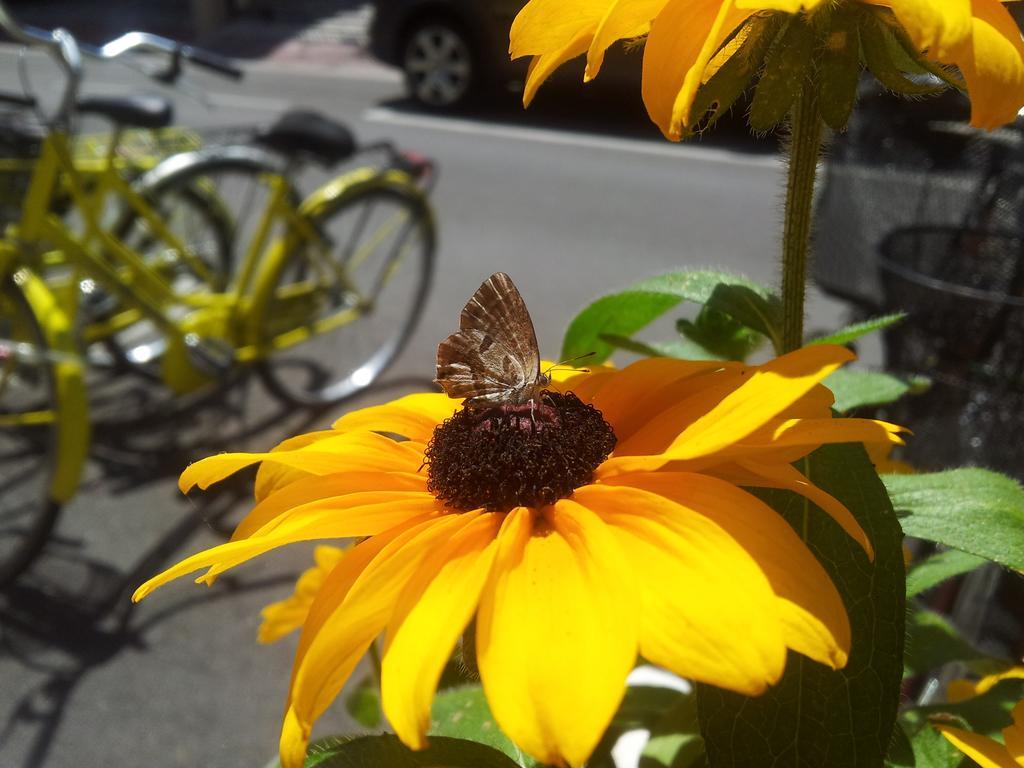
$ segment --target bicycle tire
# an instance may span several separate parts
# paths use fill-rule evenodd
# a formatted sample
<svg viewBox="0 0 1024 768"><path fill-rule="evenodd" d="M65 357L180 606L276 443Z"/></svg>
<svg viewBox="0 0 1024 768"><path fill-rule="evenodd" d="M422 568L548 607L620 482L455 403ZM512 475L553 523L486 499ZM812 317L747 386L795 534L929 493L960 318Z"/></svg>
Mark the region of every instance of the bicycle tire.
<svg viewBox="0 0 1024 768"><path fill-rule="evenodd" d="M167 253L166 245L150 233L145 221L132 209L125 212L114 227L115 236L138 254L173 284L175 291L183 294L192 291L224 291L233 274L233 225L216 199L216 192L206 189L201 182L206 177L201 166L196 166L191 174L183 174L167 183L140 190L149 205L160 214L170 230L203 264L209 274L209 280L188 267L187 263L175 259L175 252ZM152 363L161 355L166 342L159 330L139 323L116 335L101 341L108 354L119 366L131 368L151 378L160 379ZM105 304L101 295L101 302L96 304L93 315L113 314L119 308L114 297L107 296ZM188 228L182 232L178 225Z"/></svg>
<svg viewBox="0 0 1024 768"><path fill-rule="evenodd" d="M44 547L57 521L62 506L49 495L59 456L58 398L56 381L45 335L29 304L12 278L0 281L0 337L5 341L0 368L0 415L8 418L23 414L52 412L53 418L49 423L7 424L0 426L0 587L9 584L31 564ZM32 484L26 492L26 483Z"/></svg>
<svg viewBox="0 0 1024 768"><path fill-rule="evenodd" d="M423 193L404 175L386 171L356 184L309 218L330 249L332 272L313 292L303 287L316 267L313 245L305 243L292 248L266 283L256 303L264 308L258 320L258 343L270 352L257 368L269 392L289 405L320 407L337 404L364 390L392 364L410 339L422 314L432 279L436 240L433 213ZM278 342L302 326L337 323L344 313L355 309L353 294L361 298L356 320L324 332L314 333L298 344L277 350ZM354 270L371 263L378 268L376 294L369 303L359 290ZM399 315L383 319L384 339L368 339L367 315ZM386 283L391 283L402 263L412 263L402 274L405 286L388 292L387 302L381 300ZM386 224L395 227L396 238L380 240ZM385 224L374 230L372 224L383 211ZM370 254L365 248L376 243L385 247ZM298 311L305 322L297 325L292 320ZM383 253L383 264L370 257ZM357 335L340 333L350 326ZM369 347L373 350L365 355L360 349ZM346 240L337 235L351 233ZM377 238L363 236L367 231Z"/></svg>

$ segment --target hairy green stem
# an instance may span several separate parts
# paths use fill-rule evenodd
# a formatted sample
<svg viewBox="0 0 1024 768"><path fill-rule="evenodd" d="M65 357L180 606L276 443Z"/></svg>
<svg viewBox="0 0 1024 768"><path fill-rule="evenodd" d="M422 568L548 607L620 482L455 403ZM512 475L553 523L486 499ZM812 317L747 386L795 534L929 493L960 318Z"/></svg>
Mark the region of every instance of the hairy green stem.
<svg viewBox="0 0 1024 768"><path fill-rule="evenodd" d="M816 101L815 84L809 77L805 82L793 108L791 130L783 242L783 274L782 289L783 311L783 352L789 352L803 345L804 303L815 177L822 141L822 123Z"/></svg>

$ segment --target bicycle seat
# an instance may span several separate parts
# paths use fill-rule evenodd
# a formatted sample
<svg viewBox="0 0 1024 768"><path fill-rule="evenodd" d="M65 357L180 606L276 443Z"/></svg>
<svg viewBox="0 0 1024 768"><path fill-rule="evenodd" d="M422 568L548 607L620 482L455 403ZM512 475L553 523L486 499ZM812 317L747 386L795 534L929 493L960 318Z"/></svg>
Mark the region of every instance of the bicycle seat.
<svg viewBox="0 0 1024 768"><path fill-rule="evenodd" d="M317 112L304 110L293 110L282 115L273 125L257 134L255 140L259 143L275 151L285 155L293 155L303 153L311 154L320 162L326 165L336 164L352 156L356 150L356 143L352 134L346 126Z"/></svg>
<svg viewBox="0 0 1024 768"><path fill-rule="evenodd" d="M123 96L85 96L78 99L77 107L79 112L96 114L107 118L118 125L154 129L169 126L173 119L173 108L170 102L162 96L150 94Z"/></svg>

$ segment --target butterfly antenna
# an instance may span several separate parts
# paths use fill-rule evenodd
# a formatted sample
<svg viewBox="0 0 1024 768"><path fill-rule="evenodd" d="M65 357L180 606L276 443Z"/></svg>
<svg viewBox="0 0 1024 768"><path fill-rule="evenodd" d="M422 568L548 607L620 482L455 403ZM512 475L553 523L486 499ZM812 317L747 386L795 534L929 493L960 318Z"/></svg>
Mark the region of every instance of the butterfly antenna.
<svg viewBox="0 0 1024 768"><path fill-rule="evenodd" d="M566 364L590 357L595 355L596 353L592 351L572 358L561 361L550 366L544 371L544 375L546 375L552 371L564 367L571 367ZM590 373L589 369L580 369L586 372Z"/></svg>

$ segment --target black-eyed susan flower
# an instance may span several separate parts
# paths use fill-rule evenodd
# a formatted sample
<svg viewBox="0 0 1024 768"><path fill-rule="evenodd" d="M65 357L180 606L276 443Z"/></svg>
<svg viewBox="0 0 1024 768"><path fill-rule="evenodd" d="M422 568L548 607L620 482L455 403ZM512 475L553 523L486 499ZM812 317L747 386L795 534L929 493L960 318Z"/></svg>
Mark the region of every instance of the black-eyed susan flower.
<svg viewBox="0 0 1024 768"><path fill-rule="evenodd" d="M268 453L214 455L187 468L180 488L205 487L257 462L256 504L228 542L186 559L137 589L136 600L175 578L205 567L201 582L279 546L298 541L363 537L326 576L303 622L280 742L284 768L301 767L312 725L332 702L371 643L383 634L382 705L397 735L413 749L425 746L433 696L445 663L475 616L475 652L485 693L497 722L518 745L545 764L580 766L586 761L618 707L637 655L689 678L753 696L781 678L788 648L835 669L846 664L851 630L842 600L826 573L790 525L740 485L791 489L815 502L871 555L872 545L851 512L796 470L792 463L825 443L900 443L899 428L877 421L831 418L832 395L820 382L853 356L846 348L814 345L758 366L650 358L616 371L562 372L537 404L465 408L442 394L419 394L347 414L329 429L287 441Z"/></svg>
<svg viewBox="0 0 1024 768"><path fill-rule="evenodd" d="M936 725L937 730L961 752L976 762L982 768L1024 768L1024 700L1014 706L1013 715L1014 723L1003 730L1004 744L993 739L955 727L943 725Z"/></svg>
<svg viewBox="0 0 1024 768"><path fill-rule="evenodd" d="M586 80L596 77L608 48L618 40L645 37L642 90L649 115L667 137L676 140L690 132L703 116L703 108L693 110L699 91L717 74L732 66L735 83L727 88L734 98L757 75L770 79L773 99L793 98L803 77L815 69L828 86L848 90L851 102L862 60L887 88L912 92L918 86L903 76L922 67L956 66L972 99L972 125L989 128L1013 121L1024 102L1024 46L1018 26L1000 0L531 0L520 12L511 28L510 51L513 57L532 56L524 100L529 103L540 84L563 62L586 53ZM837 122L844 122L849 109L838 110ZM803 68L800 57L812 63L812 68Z"/></svg>

